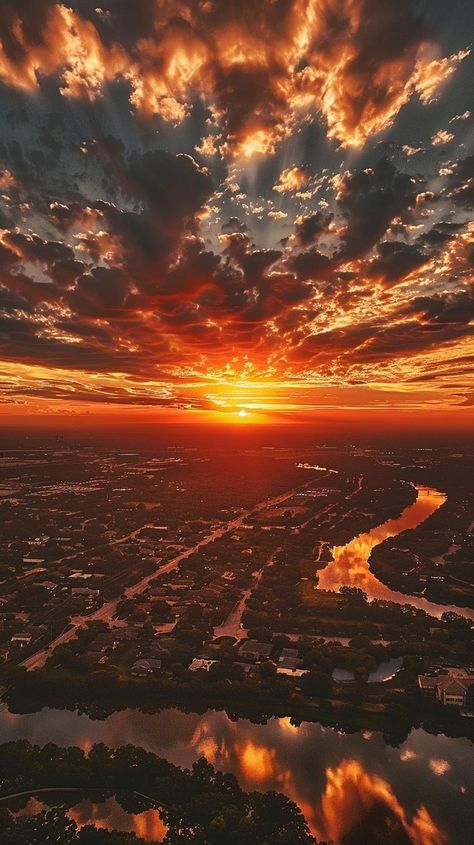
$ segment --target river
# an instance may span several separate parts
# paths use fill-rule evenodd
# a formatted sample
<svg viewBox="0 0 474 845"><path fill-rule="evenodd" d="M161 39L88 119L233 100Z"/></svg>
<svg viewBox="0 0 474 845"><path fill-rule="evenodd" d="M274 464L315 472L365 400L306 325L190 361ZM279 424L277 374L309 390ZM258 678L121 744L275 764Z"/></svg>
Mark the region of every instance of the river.
<svg viewBox="0 0 474 845"><path fill-rule="evenodd" d="M27 715L0 713L0 742L23 738L39 744L54 742L60 745L77 745L87 751L94 742L104 742L110 746L132 743L153 751L182 766L188 766L203 754L220 769L233 772L244 788L264 790L273 788L282 791L298 803L316 835L338 843L372 810L382 807L406 830L406 842L415 845L470 845L473 823L474 773L471 764L472 744L466 739L431 735L421 730L414 730L398 749L388 745L381 734L368 732L347 734L317 724L303 723L297 728L287 719L271 718L266 725L255 725L246 720L231 721L222 711L202 714L186 714L171 708L152 715L133 710L117 712L100 722L74 712L45 709L39 713ZM160 824L156 811L128 817L112 802L96 807L84 802L72 811L75 818L83 822L93 818L96 824L105 825L112 820L141 834L155 840L159 838Z"/></svg>
<svg viewBox="0 0 474 845"><path fill-rule="evenodd" d="M442 492L423 486L416 486L417 498L415 502L407 507L397 519L390 519L370 531L359 535L344 546L339 546L332 549L333 560L318 572L318 590L337 591L343 586L359 588L367 595L368 600L376 599L402 604L408 604L438 618L447 611L453 611L469 619L474 620L474 609L437 604L422 597L409 595L392 590L376 577L370 568L369 558L373 548L387 539L395 536L407 530L414 529L429 517L446 501L446 497Z"/></svg>

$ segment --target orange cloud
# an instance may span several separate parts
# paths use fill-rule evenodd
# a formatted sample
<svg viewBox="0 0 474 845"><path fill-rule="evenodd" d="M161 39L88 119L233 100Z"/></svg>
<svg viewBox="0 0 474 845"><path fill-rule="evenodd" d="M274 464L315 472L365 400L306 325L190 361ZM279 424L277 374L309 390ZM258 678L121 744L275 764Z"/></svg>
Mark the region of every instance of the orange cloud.
<svg viewBox="0 0 474 845"><path fill-rule="evenodd" d="M9 85L33 91L43 76L59 74L61 92L70 96L87 96L94 98L100 93L105 82L116 79L128 66L126 52L118 45L113 45L109 48L104 45L95 26L71 9L61 5L53 5L47 10L39 41L30 37L27 18L19 15L12 17L10 35L15 48L9 51L4 42L0 42L0 79Z"/></svg>
<svg viewBox="0 0 474 845"><path fill-rule="evenodd" d="M15 185L16 185L16 180L12 173L7 169L0 171L0 190L7 190Z"/></svg>
<svg viewBox="0 0 474 845"><path fill-rule="evenodd" d="M385 0L376 5L370 0L344 0L336 6L329 0L293 0L283 6L267 0L244 0L240 3L170 4L165 0L156 3L150 17L142 20L142 36L131 42L119 11L110 13L111 27L108 33L98 12L89 19L62 4L45 5L36 32L23 12L9 11L7 39L0 43L0 80L11 86L35 91L44 76L57 75L62 94L73 97L85 96L94 99L103 92L105 84L123 78L130 86L130 102L143 117L158 115L170 123L180 123L188 115L194 98L205 97L219 131L212 148L239 158L271 154L279 143L292 134L301 120L321 115L327 124L329 137L345 146L361 146L368 137L391 126L401 108L417 93L424 104L435 98L441 84L451 76L468 51L441 58L410 3ZM202 150L210 155L211 141ZM140 31L139 11L136 23Z"/></svg>
<svg viewBox="0 0 474 845"><path fill-rule="evenodd" d="M309 180L309 174L306 168L296 166L294 167L283 170L276 185L274 186L273 190L282 193L298 191L307 185Z"/></svg>

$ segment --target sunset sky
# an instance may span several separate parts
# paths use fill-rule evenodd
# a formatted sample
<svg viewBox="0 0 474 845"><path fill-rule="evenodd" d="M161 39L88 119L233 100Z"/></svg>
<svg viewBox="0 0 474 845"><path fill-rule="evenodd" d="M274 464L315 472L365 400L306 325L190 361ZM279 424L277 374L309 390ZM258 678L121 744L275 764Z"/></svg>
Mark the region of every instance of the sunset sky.
<svg viewBox="0 0 474 845"><path fill-rule="evenodd" d="M396 0L68 0L0 0L0 413L3 420L90 415L166 420L298 421L320 412L417 415L466 425L474 406L473 368L474 160L473 53L474 5L463 0Z"/></svg>

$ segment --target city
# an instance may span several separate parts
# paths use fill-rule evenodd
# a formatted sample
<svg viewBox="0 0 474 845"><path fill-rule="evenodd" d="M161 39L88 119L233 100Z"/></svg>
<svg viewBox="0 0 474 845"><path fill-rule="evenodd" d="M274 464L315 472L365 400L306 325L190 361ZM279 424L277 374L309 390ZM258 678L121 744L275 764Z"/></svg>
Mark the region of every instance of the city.
<svg viewBox="0 0 474 845"><path fill-rule="evenodd" d="M229 703L241 713L278 711L313 718L323 706L325 718L336 723L360 708L369 725L380 725L395 705L406 710L406 721L446 716L428 698L420 703L417 688L427 689L422 677L453 675L462 686L460 715L473 708L472 630L474 602L469 582L473 523L469 493L473 456L409 449L317 448L268 447L220 452L175 446L163 449L162 456L97 449L10 450L0 454L2 501L1 657L9 695L21 710L21 700L68 704L68 696L84 698L81 704L112 706L115 697L132 702L150 693L172 704L187 700Z"/></svg>

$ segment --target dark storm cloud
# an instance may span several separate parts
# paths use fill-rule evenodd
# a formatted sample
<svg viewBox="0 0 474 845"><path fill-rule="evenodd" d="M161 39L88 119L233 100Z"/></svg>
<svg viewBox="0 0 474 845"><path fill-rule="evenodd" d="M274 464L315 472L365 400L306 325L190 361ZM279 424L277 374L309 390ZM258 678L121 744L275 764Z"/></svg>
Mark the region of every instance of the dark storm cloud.
<svg viewBox="0 0 474 845"><path fill-rule="evenodd" d="M101 370L119 365L127 372L143 372L153 362L170 360L170 340L182 346L178 359L182 364L193 350L210 354L220 343L241 351L264 342L270 350L276 341L267 331L268 322L277 320L283 331L298 332L297 360L327 360L336 355L362 356L362 348L381 343L382 329L374 323L311 334L300 344L306 323L319 312L301 308L317 292L343 310L366 294L367 286L356 271L339 272L340 264L355 256L366 259L365 274L388 288L422 266L429 256L414 244L388 240L378 243L375 257L370 259L370 249L386 232L395 216L412 215L420 181L400 172L386 159L371 168L344 174L336 183L336 212L319 211L296 219L295 232L285 251L255 247L249 229L234 217L222 225L221 254L209 248L199 233L198 214L213 192L211 176L190 157L158 151L127 157L119 144L110 143L119 190L124 202L135 201L137 210L132 211L106 201L51 203L47 214L65 240L48 240L16 230L4 233L2 252L4 268L2 283L14 294L40 309L57 305L69 311L68 319L48 314L51 327L48 337L41 336L41 322L11 340L10 356L18 350L18 360L28 360L36 341L39 361L48 361L68 367L74 354L77 368L94 366ZM439 223L429 249L444 235L450 240L460 233L454 224ZM317 248L316 241L333 226L333 256L327 256ZM48 283L36 283L25 271L25 262L37 263L48 276ZM413 306L403 313L421 315L421 308ZM76 338L74 344L62 342L62 334ZM446 322L454 322L454 310L447 310ZM302 309L290 315L295 305ZM427 342L417 341L417 349Z"/></svg>
<svg viewBox="0 0 474 845"><path fill-rule="evenodd" d="M467 208L472 208L474 205L474 154L454 163L451 169L451 173L448 178L449 195L455 204Z"/></svg>
<svg viewBox="0 0 474 845"><path fill-rule="evenodd" d="M382 159L374 167L346 174L342 178L338 188L337 199L339 207L346 221L346 229L340 254L344 259L358 257L372 247L385 233L394 219L404 215L415 205L417 194L422 186L422 182L409 174L401 172L387 159Z"/></svg>
<svg viewBox="0 0 474 845"><path fill-rule="evenodd" d="M58 261L74 260L75 255L73 249L62 242L56 241L46 241L36 235L28 235L18 232L11 232L6 235L6 241L15 249L17 249L24 259L43 264L50 267Z"/></svg>
<svg viewBox="0 0 474 845"><path fill-rule="evenodd" d="M319 210L308 216L298 218L295 225L295 238L297 242L303 246L307 246L315 242L328 228L334 217L332 213L328 214Z"/></svg>
<svg viewBox="0 0 474 845"><path fill-rule="evenodd" d="M334 266L329 258L323 254L315 247L288 257L287 263L290 269L294 271L298 279L303 280L325 278Z"/></svg>
<svg viewBox="0 0 474 845"><path fill-rule="evenodd" d="M176 250L184 233L194 228L196 216L213 192L212 181L207 169L199 167L189 155L176 155L160 150L134 155L126 161L117 147L116 175L122 194L140 204L142 210L136 211L120 208L114 203L101 200L85 204L52 203L49 210L50 217L63 232L67 232L79 225L82 231L75 239L95 264L108 255L113 257L108 259L121 268L141 292L156 293L169 287L166 277L171 254Z"/></svg>
<svg viewBox="0 0 474 845"><path fill-rule="evenodd" d="M176 156L162 150L148 152L142 155L136 155L131 158L128 169L133 185L132 190L148 204L160 223L165 229L176 228L180 229L189 222L210 197L213 190L212 180L206 169L198 166L191 156L180 154Z"/></svg>
<svg viewBox="0 0 474 845"><path fill-rule="evenodd" d="M294 350L293 356L294 360L302 362L307 361L318 361L322 359L333 359L338 356L353 351L373 337L377 329L376 325L372 324L351 325L340 329L332 329L313 334L305 338L303 342Z"/></svg>
<svg viewBox="0 0 474 845"><path fill-rule="evenodd" d="M13 267L20 262L20 256L15 252L7 245L3 242L0 242L0 271L5 270L9 270Z"/></svg>
<svg viewBox="0 0 474 845"><path fill-rule="evenodd" d="M123 309L127 295L130 291L130 284L124 273L119 268L96 267L89 272L79 277L75 288L67 298L68 305L78 314L90 314L96 317L102 317L113 316L117 311Z"/></svg>
<svg viewBox="0 0 474 845"><path fill-rule="evenodd" d="M454 324L439 325L423 325L418 322L408 321L386 327L379 327L367 343L355 351L352 357L354 363L377 361L387 361L398 357L415 356L421 352L435 351L439 349L440 344L453 344L465 338L472 337L474 333L473 327Z"/></svg>
<svg viewBox="0 0 474 845"><path fill-rule="evenodd" d="M236 217L230 217L228 221L222 224L221 229L222 233L228 233L239 232L243 233L248 231L248 226L242 221Z"/></svg>
<svg viewBox="0 0 474 845"><path fill-rule="evenodd" d="M10 316L0 315L0 356L2 360L28 364L38 364L43 366L62 367L75 370L88 369L106 372L110 368L112 351L112 343L107 349L94 342L84 343L78 349L76 344L65 344L60 337L52 337L41 333L41 327L25 317L18 314ZM116 365L119 370L121 366L131 366L131 356L126 357L117 348L116 353Z"/></svg>
<svg viewBox="0 0 474 845"><path fill-rule="evenodd" d="M449 221L441 221L434 226L427 232L420 236L419 242L428 246L435 246L442 245L454 238L455 236L463 227L463 223L456 223Z"/></svg>
<svg viewBox="0 0 474 845"><path fill-rule="evenodd" d="M470 291L461 290L448 294L436 294L432 296L416 297L406 307L406 313L416 314L423 322L434 325L440 325L454 323L467 324L474 319L474 289Z"/></svg>
<svg viewBox="0 0 474 845"><path fill-rule="evenodd" d="M415 245L397 241L384 241L377 246L378 257L371 261L368 270L370 276L381 277L386 285L394 284L407 276L414 270L420 267L429 260L429 255L422 252Z"/></svg>
<svg viewBox="0 0 474 845"><path fill-rule="evenodd" d="M60 287L69 287L86 271L86 267L83 262L73 259L63 259L55 262L50 268L50 274L51 278L56 285Z"/></svg>

